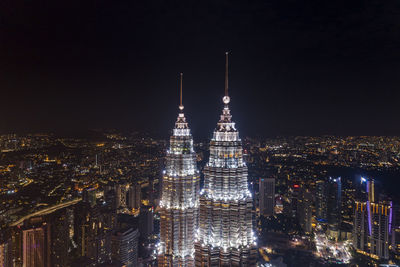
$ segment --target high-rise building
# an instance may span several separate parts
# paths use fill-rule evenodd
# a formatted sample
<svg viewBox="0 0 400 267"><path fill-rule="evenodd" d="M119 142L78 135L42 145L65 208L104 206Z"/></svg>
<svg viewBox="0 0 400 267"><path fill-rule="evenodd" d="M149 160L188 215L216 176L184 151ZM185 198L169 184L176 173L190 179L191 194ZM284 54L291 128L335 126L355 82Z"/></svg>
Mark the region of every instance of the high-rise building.
<svg viewBox="0 0 400 267"><path fill-rule="evenodd" d="M385 259L389 259L389 232L390 218L392 210L391 202L381 201L377 203L370 203L370 214L368 217L368 224L370 227L370 234L369 238L370 248L370 254L376 255L380 258Z"/></svg>
<svg viewBox="0 0 400 267"><path fill-rule="evenodd" d="M71 246L70 233L70 223L67 219L71 218L67 215L71 215L72 211L73 210L66 208L55 211L47 216L46 220L51 223L50 227L51 245L50 258L51 256L51 266L57 267L61 267L66 265L68 260L68 252Z"/></svg>
<svg viewBox="0 0 400 267"><path fill-rule="evenodd" d="M75 242L77 245L79 256L85 257L92 260L97 263L103 263L109 261L111 258L111 225L108 224L112 222L112 220L107 220L113 215L106 212L109 211L104 207L99 205L91 206L90 203L83 202L76 205L75 210L75 228L74 232L75 238Z"/></svg>
<svg viewBox="0 0 400 267"><path fill-rule="evenodd" d="M284 214L289 217L296 218L299 211L299 199L301 196L301 185L298 183L294 183L289 189L287 192L287 198L289 201L285 203L284 208Z"/></svg>
<svg viewBox="0 0 400 267"><path fill-rule="evenodd" d="M127 184L117 184L116 187L116 202L117 208L127 208L127 201L126 199L127 193L129 189L129 185Z"/></svg>
<svg viewBox="0 0 400 267"><path fill-rule="evenodd" d="M328 179L320 180L316 181L316 199L315 203L316 213L316 220L327 227L327 235L332 239L338 240L340 237L341 211L342 199L342 183L340 177L335 178L329 177Z"/></svg>
<svg viewBox="0 0 400 267"><path fill-rule="evenodd" d="M210 143L210 154L208 162L204 168L204 186L200 195L200 207L199 230L197 238L195 258L197 266L256 266L256 239L253 229L253 221L252 214L253 204L252 195L248 188L248 183L247 179L248 173L247 167L243 159L242 143L232 118L228 105L230 101L228 94L228 52L226 55L225 96L223 97L224 109Z"/></svg>
<svg viewBox="0 0 400 267"><path fill-rule="evenodd" d="M311 234L312 228L312 193L306 188L302 188L300 197L298 200L298 205L299 205L298 209L298 213L299 223L303 230L306 234Z"/></svg>
<svg viewBox="0 0 400 267"><path fill-rule="evenodd" d="M331 176L326 184L328 186L327 191L327 203L328 213L327 215L328 229L327 233L329 237L333 239L338 240L340 236L340 232L339 228L341 221L341 207L342 185L340 177L336 178L331 178Z"/></svg>
<svg viewBox="0 0 400 267"><path fill-rule="evenodd" d="M162 186L162 194L160 204L160 242L158 262L158 266L194 266L194 242L198 215L200 179L196 164L196 154L193 148L193 139L183 111L182 98L182 73L180 79L180 100L179 113L172 136L170 138L170 145L167 151L166 160L166 165L163 177Z"/></svg>
<svg viewBox="0 0 400 267"><path fill-rule="evenodd" d="M150 206L146 206L142 205L139 217L139 230L141 238L142 239L148 239L148 238L154 231L154 220L153 215L154 217L153 208Z"/></svg>
<svg viewBox="0 0 400 267"><path fill-rule="evenodd" d="M316 201L315 205L316 213L316 220L321 223L326 223L327 221L327 213L328 215L327 206L327 196L326 185L326 181L322 180L318 180L317 182L316 180Z"/></svg>
<svg viewBox="0 0 400 267"><path fill-rule="evenodd" d="M273 178L260 178L259 185L259 205L260 215L267 216L269 216L274 215L275 201L275 179Z"/></svg>
<svg viewBox="0 0 400 267"><path fill-rule="evenodd" d="M49 224L43 221L41 217L31 218L27 225L23 227L22 232L22 245L23 253L22 251L23 266L41 267L45 267L50 266L50 235Z"/></svg>
<svg viewBox="0 0 400 267"><path fill-rule="evenodd" d="M19 227L15 227L10 229L11 241L10 245L9 254L11 266L22 266L23 262L23 249L22 230L26 228L24 226L22 229Z"/></svg>
<svg viewBox="0 0 400 267"><path fill-rule="evenodd" d="M366 185L366 193L364 199L356 200L355 202L353 236L353 245L357 252L368 256L375 259L389 259L389 254L390 234L392 229L393 209L392 201L381 200L375 199L375 188L374 181L363 179Z"/></svg>
<svg viewBox="0 0 400 267"><path fill-rule="evenodd" d="M118 206L116 200L116 192L113 187L109 186L111 187L105 189L104 192L104 200L106 204L109 211L109 213L113 213L112 219L115 219L115 220L112 225L113 226L117 225L116 224L116 219L117 210Z"/></svg>
<svg viewBox="0 0 400 267"><path fill-rule="evenodd" d="M112 258L118 260L122 263L129 267L133 267L137 266L138 253L139 229L128 228L123 230L117 231L113 234L112 239Z"/></svg>
<svg viewBox="0 0 400 267"><path fill-rule="evenodd" d="M137 211L140 209L141 203L141 186L138 182L134 183L129 187L128 196L128 208L131 210Z"/></svg>
<svg viewBox="0 0 400 267"><path fill-rule="evenodd" d="M354 219L353 232L353 246L360 251L368 251L367 243L368 241L368 225L367 206L367 202L361 201L355 201Z"/></svg>
<svg viewBox="0 0 400 267"><path fill-rule="evenodd" d="M12 261L11 256L11 242L10 238L3 233L1 231L4 229L0 229L0 263L0 267L7 267L12 265L11 262Z"/></svg>
<svg viewBox="0 0 400 267"><path fill-rule="evenodd" d="M393 206L392 219L392 224L390 229L391 233L391 245L392 251L394 254L394 259L398 261L400 261L400 207L399 205L395 205Z"/></svg>

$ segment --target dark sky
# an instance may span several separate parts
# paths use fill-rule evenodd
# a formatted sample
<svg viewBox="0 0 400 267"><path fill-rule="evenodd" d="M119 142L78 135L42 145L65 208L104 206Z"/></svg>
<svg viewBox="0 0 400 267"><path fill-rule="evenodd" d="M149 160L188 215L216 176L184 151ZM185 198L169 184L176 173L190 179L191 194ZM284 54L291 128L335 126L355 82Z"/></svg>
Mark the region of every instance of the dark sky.
<svg viewBox="0 0 400 267"><path fill-rule="evenodd" d="M77 131L90 128L116 128L126 130L144 130L168 136L177 116L179 72L184 72L184 100L185 110L196 139L209 137L221 113L224 82L224 51L230 51L230 82L231 110L242 136L309 135L331 134L348 135L400 135L400 92L400 1L384 0L304 0L202 1L99 0L95 1L61 0L34 1L4 0L0 2L0 131Z"/></svg>

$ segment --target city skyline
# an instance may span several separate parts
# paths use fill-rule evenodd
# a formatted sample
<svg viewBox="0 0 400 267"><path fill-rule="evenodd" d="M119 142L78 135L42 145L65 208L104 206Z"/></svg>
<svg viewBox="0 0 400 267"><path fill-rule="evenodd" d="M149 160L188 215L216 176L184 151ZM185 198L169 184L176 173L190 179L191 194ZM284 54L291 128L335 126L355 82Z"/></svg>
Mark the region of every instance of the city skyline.
<svg viewBox="0 0 400 267"><path fill-rule="evenodd" d="M61 0L57 1L6 1L0 4L0 88L3 92L0 107L0 267L105 267L189 267L400 266L400 125L395 121L400 114L399 96L400 72L400 4L394 0L314 1L305 0L205 1L152 1Z"/></svg>
<svg viewBox="0 0 400 267"><path fill-rule="evenodd" d="M225 229L226 215L236 212L235 197L229 206L224 202L237 195L239 203L243 200L239 194L228 194L217 185L223 180L229 180L231 193L240 184L242 194L249 192L253 196L251 213L255 224L253 228L259 249L258 263L284 263L289 266L310 264L349 263L365 266L378 262L399 261L399 202L398 185L400 137L296 137L264 139L250 138L242 142L243 150L233 142L215 141L224 138L233 138L238 132L222 132L220 127L234 126L228 109L224 107L222 117L209 147L207 143L193 143L198 169L203 171L207 182L203 187L202 220L212 220L212 229ZM154 266L161 247L158 242L163 240L163 217L170 218L158 207L170 204L168 194L178 192L167 184L164 191L161 179L168 177L179 164L163 164L165 155L174 161L179 154L166 154L168 140L138 135L105 132L102 139L61 138L51 135L0 135L1 160L0 165L0 234L0 263L14 261L17 267L32 255L46 255L51 262L67 262L68 266L99 263L138 262L139 266ZM22 236L32 230L40 234L31 241L47 244L50 249L36 250L23 254L23 247L30 244ZM217 260L215 247L219 242L216 234L206 237L214 246L210 259ZM272 213L263 211L263 197L272 197ZM221 260L239 262L237 252L227 257L222 246ZM182 142L172 135L172 151L179 152ZM229 236L235 235L234 221L240 217L230 216ZM263 181L275 181L266 186L276 189L263 191ZM170 210L191 210L184 203ZM221 172L221 163L231 167L229 173ZM207 251L202 249L202 257L198 263L207 259ZM204 208L213 211L213 216L204 216ZM178 136L189 129L185 128L174 130ZM378 225L385 232L375 238ZM248 191L245 190L244 179L248 172ZM219 214L212 207L221 202ZM366 247L370 240L375 242L374 248ZM227 244L238 245L234 238ZM374 186L366 186L368 181L374 181ZM178 124L182 126L182 117L178 116ZM235 153L220 153L226 149ZM202 231L210 228L206 222ZM247 210L240 206L239 213ZM182 171L191 170L190 165ZM42 238L42 233L51 233ZM245 168L234 168L244 164ZM163 175L162 169L169 170ZM357 243L357 235L362 242ZM226 231L220 235L225 238Z"/></svg>
<svg viewBox="0 0 400 267"><path fill-rule="evenodd" d="M242 111L236 116L244 136L309 135L400 135L400 126L392 121L400 114L397 103L400 63L398 48L399 40L396 29L399 8L394 1L386 1L384 5L378 1L348 3L344 1L331 2L328 9L321 3L278 1L265 2L260 0L250 3L228 2L218 3L179 3L169 9L162 1L111 4L104 1L82 3L75 1L34 4L11 3L4 6L4 27L0 28L3 39L0 54L2 59L0 87L7 97L0 107L1 132L53 131L72 132L95 128L146 131L162 135L173 120L161 119L154 110L163 110L169 119L174 117L174 110L169 103L178 102L174 88L177 73L184 72L187 84L186 101L190 115L189 119L197 122L192 129L198 139L210 138L209 132L202 130L213 127L218 107L218 98L223 96L218 89L223 86L222 72L218 67L219 55L227 50L231 52L233 83L231 97L242 101L233 101L233 108ZM256 123L250 114L259 114L263 123Z"/></svg>

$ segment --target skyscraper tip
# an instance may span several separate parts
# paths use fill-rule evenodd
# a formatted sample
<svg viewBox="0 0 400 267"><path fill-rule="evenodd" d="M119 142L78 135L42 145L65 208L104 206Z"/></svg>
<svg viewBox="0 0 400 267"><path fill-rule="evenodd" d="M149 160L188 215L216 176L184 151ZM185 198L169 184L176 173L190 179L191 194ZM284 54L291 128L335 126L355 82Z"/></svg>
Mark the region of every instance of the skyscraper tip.
<svg viewBox="0 0 400 267"><path fill-rule="evenodd" d="M183 78L183 74L181 71L180 76L180 102L179 109L182 111L184 109L183 102L183 94L182 90Z"/></svg>
<svg viewBox="0 0 400 267"><path fill-rule="evenodd" d="M225 52L226 57L225 72L225 94L223 98L223 101L226 106L230 101L230 98L228 94L228 58L229 52Z"/></svg>

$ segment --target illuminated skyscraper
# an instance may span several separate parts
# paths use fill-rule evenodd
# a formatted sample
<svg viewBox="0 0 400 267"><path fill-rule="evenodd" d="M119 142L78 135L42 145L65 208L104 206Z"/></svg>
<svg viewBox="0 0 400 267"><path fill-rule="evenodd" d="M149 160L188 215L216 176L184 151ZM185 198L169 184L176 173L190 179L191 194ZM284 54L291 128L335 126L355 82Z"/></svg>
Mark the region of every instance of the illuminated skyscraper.
<svg viewBox="0 0 400 267"><path fill-rule="evenodd" d="M199 200L199 172L196 165L196 154L193 148L193 139L185 117L183 112L182 97L182 75L181 73L180 88L180 111L173 130L173 134L170 138L170 146L167 151L166 160L166 166L163 177L162 188L162 195L159 207L161 216L160 227L160 241L158 263L159 266L194 266L194 241L197 224Z"/></svg>
<svg viewBox="0 0 400 267"><path fill-rule="evenodd" d="M210 143L210 158L204 169L204 187L200 195L200 206L199 229L196 245L196 266L255 266L255 258L256 250L255 235L252 228L252 210L253 204L252 195L248 189L247 177L248 171L242 155L242 143L234 123L228 106L230 99L228 95L228 53L226 56L225 95L223 98L224 109Z"/></svg>
<svg viewBox="0 0 400 267"><path fill-rule="evenodd" d="M389 239L392 229L393 207L393 203L390 201L375 199L375 188L374 181L361 178L362 183L366 183L366 197L363 199L355 201L353 237L353 245L358 253L360 253L376 259L389 259Z"/></svg>

